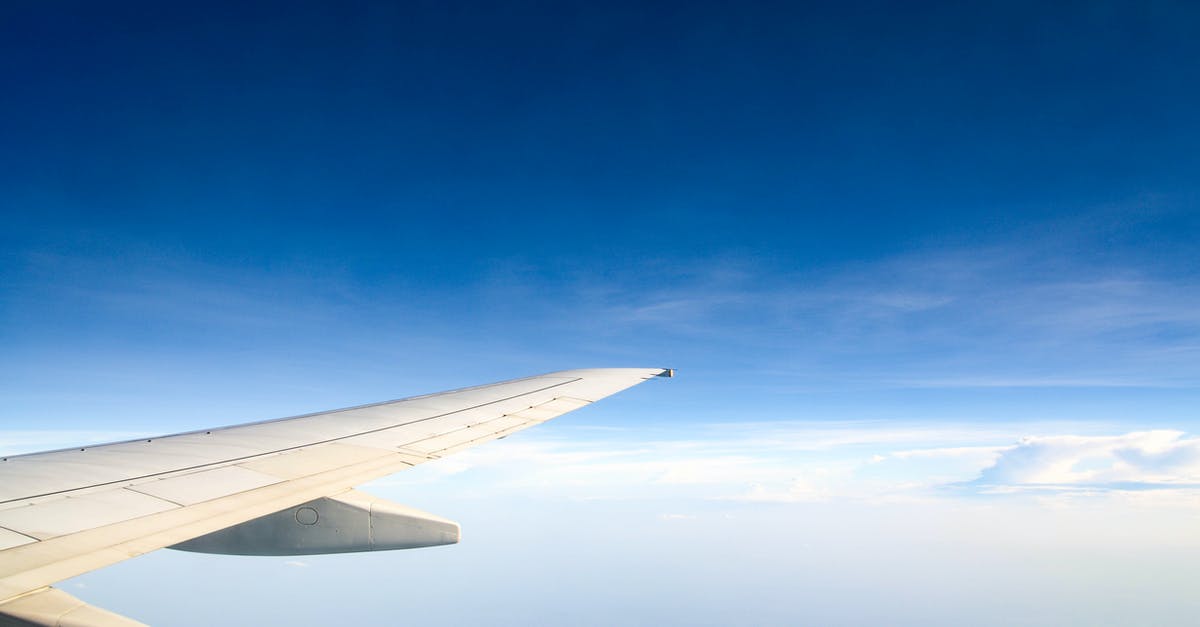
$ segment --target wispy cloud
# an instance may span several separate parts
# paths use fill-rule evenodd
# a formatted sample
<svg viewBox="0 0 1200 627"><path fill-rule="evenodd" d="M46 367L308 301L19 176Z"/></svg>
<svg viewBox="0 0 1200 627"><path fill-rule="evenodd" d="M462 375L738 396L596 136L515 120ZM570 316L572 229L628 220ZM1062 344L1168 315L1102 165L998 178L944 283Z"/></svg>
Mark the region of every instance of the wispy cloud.
<svg viewBox="0 0 1200 627"><path fill-rule="evenodd" d="M216 343L271 355L302 355L321 365L353 353L405 364L417 353L428 363L440 363L446 353L472 354L485 345L493 361L541 366L548 358L529 348L531 340L564 347L555 357L599 361L656 356L733 383L780 390L821 389L1182 388L1200 386L1200 280L1192 273L1166 271L1142 258L1086 264L1049 242L1030 239L967 247L930 247L879 258L783 269L760 256L719 254L710 259L654 260L630 266L591 264L550 270L538 264L498 261L466 284L415 286L399 276L371 282L353 281L336 268L246 271L177 258L150 259L133 271L114 272L112 261L54 253L30 254L22 292L27 302L15 311L41 312L11 327L37 330L57 312L89 310L93 324L121 321L118 331L156 351L166 347L205 353Z"/></svg>
<svg viewBox="0 0 1200 627"><path fill-rule="evenodd" d="M824 266L821 270L781 270L761 260L724 258L698 261L685 269L653 267L651 278L580 273L578 290L550 306L555 312L548 324L585 335L643 337L648 333L692 341L697 349L717 350L731 359L753 358L754 373L785 384L784 379L818 381L823 385L881 388L1174 388L1200 385L1195 349L1200 343L1200 279L1187 272L1167 272L1142 258L1083 264L1048 241L1013 241L971 248L931 248L879 259ZM675 342L674 353L692 354Z"/></svg>

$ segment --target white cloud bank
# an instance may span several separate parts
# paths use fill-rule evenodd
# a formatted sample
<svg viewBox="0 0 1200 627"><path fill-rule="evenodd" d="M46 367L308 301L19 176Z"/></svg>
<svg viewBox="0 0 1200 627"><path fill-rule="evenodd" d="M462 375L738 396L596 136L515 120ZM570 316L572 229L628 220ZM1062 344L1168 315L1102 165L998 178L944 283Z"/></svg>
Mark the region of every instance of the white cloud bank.
<svg viewBox="0 0 1200 627"><path fill-rule="evenodd" d="M1149 489L1189 496L1200 488L1200 439L1176 430L1135 431L1118 435L1021 435L1046 429L1028 425L992 425L970 428L956 426L771 423L735 428L731 425L679 427L677 431L695 437L644 441L639 431L588 432L586 437L557 438L563 431L547 434L529 433L501 445L472 450L443 461L395 476L384 483L412 487L429 483L464 494L520 494L588 500L676 500L696 502L807 503L839 500L875 503L951 500L980 495L1025 492L1066 495L1130 493Z"/></svg>
<svg viewBox="0 0 1200 627"><path fill-rule="evenodd" d="M543 590L569 613L554 613L535 603L533 615L502 614L500 624L614 624L636 613L647 624L898 624L927 625L1192 624L1200 608L1192 584L1200 574L1200 497L1186 484L1196 477L1197 438L1167 430L1087 434L1083 425L922 425L795 422L708 426L694 424L597 430L566 424L550 425L403 472L364 488L371 493L456 519L467 529L464 543L454 549L274 560L159 552L87 575L90 601L115 609L145 606L136 593L161 580L163 571L188 573L186 586L160 586L161 614L140 614L150 622L212 623L201 611L180 612L197 598L224 598L268 585L292 587L301 577L320 581L327 596L348 602L307 604L295 624L344 620L347 606L360 613L350 618L367 624L397 598L377 592L399 571L423 573L404 581L402 596L439 609L426 622L461 625L477 622L479 608L511 607L514 580L524 590ZM279 623L279 608L247 604L247 623ZM478 591L470 605L460 602L463 589ZM1159 486L1154 490L1130 488L1130 482ZM605 603L595 604L596 589L604 589Z"/></svg>
<svg viewBox="0 0 1200 627"><path fill-rule="evenodd" d="M1150 430L1111 436L1091 436L1065 435L1022 438L1018 444L1003 451L994 464L982 470L977 482L981 485L1012 486L1081 486L1125 489L1155 487L1200 486L1200 438L1188 437L1179 430Z"/></svg>

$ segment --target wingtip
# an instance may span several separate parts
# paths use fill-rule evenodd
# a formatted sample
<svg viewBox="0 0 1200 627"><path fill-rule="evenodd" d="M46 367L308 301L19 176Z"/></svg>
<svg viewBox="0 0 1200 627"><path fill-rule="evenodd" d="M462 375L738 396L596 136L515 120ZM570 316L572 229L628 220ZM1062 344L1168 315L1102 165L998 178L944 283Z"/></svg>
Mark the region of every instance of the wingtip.
<svg viewBox="0 0 1200 627"><path fill-rule="evenodd" d="M673 378L675 375L675 369L671 368L665 368L656 376L668 378Z"/></svg>

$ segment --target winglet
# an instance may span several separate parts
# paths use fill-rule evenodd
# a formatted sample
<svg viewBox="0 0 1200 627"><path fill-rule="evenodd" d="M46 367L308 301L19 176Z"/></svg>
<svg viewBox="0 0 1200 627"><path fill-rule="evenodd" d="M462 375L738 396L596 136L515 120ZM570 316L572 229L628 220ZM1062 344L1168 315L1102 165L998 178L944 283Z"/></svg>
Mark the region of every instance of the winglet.
<svg viewBox="0 0 1200 627"><path fill-rule="evenodd" d="M655 376L670 378L674 377L675 370L672 368L667 368Z"/></svg>

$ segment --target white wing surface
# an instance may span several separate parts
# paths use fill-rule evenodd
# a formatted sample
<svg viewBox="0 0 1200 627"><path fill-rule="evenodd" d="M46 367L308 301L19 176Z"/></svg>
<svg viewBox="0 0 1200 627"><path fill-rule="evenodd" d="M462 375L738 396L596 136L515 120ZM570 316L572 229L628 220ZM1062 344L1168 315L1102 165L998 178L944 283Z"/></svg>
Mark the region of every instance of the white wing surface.
<svg viewBox="0 0 1200 627"><path fill-rule="evenodd" d="M369 550L429 545L368 537L387 515L393 527L454 536L437 544L457 541L457 524L386 502L372 503L370 496L351 490L354 486L533 426L656 376L671 376L664 369L592 369L572 370L436 394L297 417L111 444L0 458L0 623L85 626L141 624L87 605L50 586L56 582L157 549L185 543L180 549L246 553L246 545L286 536L272 531L280 517L314 530L331 522L316 524L318 504L334 499L328 511L374 517L359 545L336 550ZM355 542L353 534L335 529L340 542ZM297 552L325 552L320 542ZM258 553L280 554L278 547L268 547ZM214 546L234 547L227 550L202 548Z"/></svg>

